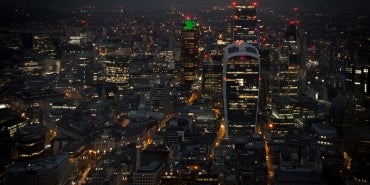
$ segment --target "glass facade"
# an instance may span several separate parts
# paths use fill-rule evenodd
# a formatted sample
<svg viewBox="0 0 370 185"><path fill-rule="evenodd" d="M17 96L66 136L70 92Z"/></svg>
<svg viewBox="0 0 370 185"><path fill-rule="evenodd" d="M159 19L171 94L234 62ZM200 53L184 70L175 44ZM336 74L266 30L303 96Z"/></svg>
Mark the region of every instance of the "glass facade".
<svg viewBox="0 0 370 185"><path fill-rule="evenodd" d="M235 6L233 14L233 41L236 42L242 41L250 44L257 45L257 27L258 19L257 21L256 10L256 6L252 5L247 5L249 6Z"/></svg>
<svg viewBox="0 0 370 185"><path fill-rule="evenodd" d="M233 44L226 47L226 54L224 58L223 83L224 107L225 118L227 125L227 135L231 138L242 138L247 136L255 131L255 125L257 121L260 80L260 66L258 50L253 46L249 44L245 44L239 45Z"/></svg>
<svg viewBox="0 0 370 185"><path fill-rule="evenodd" d="M181 54L183 77L185 81L189 84L190 84L194 81L195 73L199 63L199 28L195 20L189 19L191 20L185 20L181 38Z"/></svg>

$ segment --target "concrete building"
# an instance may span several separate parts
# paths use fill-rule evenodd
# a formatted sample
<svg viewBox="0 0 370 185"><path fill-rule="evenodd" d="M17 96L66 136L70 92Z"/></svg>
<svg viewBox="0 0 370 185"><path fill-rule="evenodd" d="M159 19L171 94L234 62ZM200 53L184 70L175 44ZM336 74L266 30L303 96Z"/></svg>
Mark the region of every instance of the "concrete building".
<svg viewBox="0 0 370 185"><path fill-rule="evenodd" d="M68 183L69 179L70 171L70 167L67 155L58 155L60 156L55 156L47 158L43 158L35 160L28 161L26 162L16 163L10 166L6 171L5 180L5 184L10 185L26 185L30 184L47 185L64 185Z"/></svg>
<svg viewBox="0 0 370 185"><path fill-rule="evenodd" d="M154 161L148 165L144 166L142 166L134 172L133 179L134 185L155 185L159 184L160 181L163 174L164 174L164 170L165 164L161 162L155 161Z"/></svg>

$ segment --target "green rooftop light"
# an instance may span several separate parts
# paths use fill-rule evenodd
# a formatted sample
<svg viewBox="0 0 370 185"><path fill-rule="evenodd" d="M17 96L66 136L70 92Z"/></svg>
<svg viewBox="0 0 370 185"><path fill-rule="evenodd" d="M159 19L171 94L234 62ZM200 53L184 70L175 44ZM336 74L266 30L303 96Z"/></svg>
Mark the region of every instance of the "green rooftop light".
<svg viewBox="0 0 370 185"><path fill-rule="evenodd" d="M188 31L194 30L194 29L196 26L196 21L194 20L186 20L184 21L185 25L185 30Z"/></svg>

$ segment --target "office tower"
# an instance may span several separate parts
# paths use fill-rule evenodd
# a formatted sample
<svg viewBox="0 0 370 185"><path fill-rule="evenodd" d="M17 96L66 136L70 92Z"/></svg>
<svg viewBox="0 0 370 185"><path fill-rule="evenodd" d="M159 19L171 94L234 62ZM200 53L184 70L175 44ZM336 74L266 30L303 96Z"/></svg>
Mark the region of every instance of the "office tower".
<svg viewBox="0 0 370 185"><path fill-rule="evenodd" d="M109 84L113 84L117 89L118 94L117 96L121 99L128 90L129 92L129 83L130 77L129 68L130 62L128 58L128 57L116 55L108 55L110 56L106 56L106 60L104 62L104 81L103 83Z"/></svg>
<svg viewBox="0 0 370 185"><path fill-rule="evenodd" d="M202 92L204 96L212 97L215 98L220 95L221 95L222 91L222 66L220 61L212 61L212 62L204 64L203 67L203 83Z"/></svg>
<svg viewBox="0 0 370 185"><path fill-rule="evenodd" d="M76 81L79 81L84 85L90 84L93 80L93 66L94 64L92 59L92 55L83 53L79 56L76 56L74 59L74 67L73 71Z"/></svg>
<svg viewBox="0 0 370 185"><path fill-rule="evenodd" d="M352 92L356 97L357 95L357 99L363 99L363 97L368 97L369 95L370 90L369 86L370 76L369 74L370 66L368 59L369 52L364 49L356 49L353 60L347 60L346 63L345 74L346 90Z"/></svg>
<svg viewBox="0 0 370 185"><path fill-rule="evenodd" d="M298 29L297 32L298 41L298 45L300 53L299 57L300 61L299 60L300 66L300 79L299 90L299 94L302 95L306 94L307 88L307 74L306 76L307 71L306 62L307 64L308 50L307 45L308 39L307 32L302 29Z"/></svg>
<svg viewBox="0 0 370 185"><path fill-rule="evenodd" d="M282 56L287 57L286 60L287 64L288 64L290 80L287 82L290 87L285 87L289 91L287 96L294 97L301 95L306 94L307 89L306 85L307 85L306 73L307 49L307 33L303 29L299 28L299 20L290 20L286 27L285 36L281 53Z"/></svg>
<svg viewBox="0 0 370 185"><path fill-rule="evenodd" d="M272 105L271 104L271 98L270 79L271 69L272 63L274 59L274 54L275 56L276 52L269 48L264 48L262 45L259 51L260 55L260 64L261 68L260 73L261 80L260 85L260 99L259 108L264 109L268 106Z"/></svg>
<svg viewBox="0 0 370 185"><path fill-rule="evenodd" d="M170 100L170 88L167 82L165 82L161 81L161 82L157 84L153 84L150 88L150 95L149 99L151 108L152 111L165 113L166 114L171 112L172 110L173 112L172 106Z"/></svg>
<svg viewBox="0 0 370 185"><path fill-rule="evenodd" d="M305 59L302 58L302 46L304 42L300 42L301 35L299 35L298 22L296 20L288 22L284 36L281 49L278 52L278 57L272 66L272 76L270 86L272 97L272 115L271 119L274 123L274 130L284 130L294 125L298 127L304 127L303 121L311 117L312 107L316 103L309 100L311 99L299 98L304 92L305 86L304 82L305 74L304 69L305 71ZM298 122L297 120L302 120Z"/></svg>
<svg viewBox="0 0 370 185"><path fill-rule="evenodd" d="M253 45L245 43L239 44L231 44L226 47L223 62L223 87L224 109L224 116L226 123L226 138L243 138L255 132L255 127L257 120L258 106L260 82L260 64L259 51Z"/></svg>
<svg viewBox="0 0 370 185"><path fill-rule="evenodd" d="M273 97L283 96L284 97L297 98L299 93L298 89L299 85L300 77L300 70L301 66L300 61L300 53L298 45L297 36L297 26L295 22L290 22L287 27L285 34L285 38L283 43L283 47L279 54L279 58L275 66L275 70L274 74L276 74L273 81L272 88Z"/></svg>
<svg viewBox="0 0 370 185"><path fill-rule="evenodd" d="M197 25L197 21L194 19L187 18L184 22L181 37L181 65L183 77L187 85L191 85L195 78L195 73L197 69L199 66L199 26Z"/></svg>
<svg viewBox="0 0 370 185"><path fill-rule="evenodd" d="M232 18L233 24L233 42L240 42L240 41L248 43L258 47L259 42L258 35L258 23L256 11L257 3L255 2L248 2L247 0L246 4L241 4L239 5L235 3L233 3L234 7L234 10Z"/></svg>

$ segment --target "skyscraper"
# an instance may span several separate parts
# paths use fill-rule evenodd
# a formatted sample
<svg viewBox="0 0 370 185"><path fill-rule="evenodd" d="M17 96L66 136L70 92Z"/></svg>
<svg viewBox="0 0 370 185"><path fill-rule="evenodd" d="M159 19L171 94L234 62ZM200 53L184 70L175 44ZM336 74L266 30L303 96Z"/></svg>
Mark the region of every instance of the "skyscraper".
<svg viewBox="0 0 370 185"><path fill-rule="evenodd" d="M304 119L304 114L299 111L306 110L311 105L306 101L303 106L300 102L304 100L299 98L300 94L303 94L303 89L304 65L301 56L302 55L300 42L300 38L297 25L299 21L293 20L287 24L284 40L281 44L281 48L278 52L278 58L274 62L272 69L272 73L270 81L270 86L272 105L272 114L271 119L274 123L274 130L285 130L289 127L295 124L295 120L299 118Z"/></svg>
<svg viewBox="0 0 370 185"><path fill-rule="evenodd" d="M213 61L205 64L204 63L202 73L203 71L203 77L202 92L204 96L215 97L219 96L222 92L222 66L220 61Z"/></svg>
<svg viewBox="0 0 370 185"><path fill-rule="evenodd" d="M239 5L235 3L233 3L234 7L233 16L232 15L233 23L233 42L240 42L240 41L248 43L257 46L259 41L258 36L258 23L256 11L257 3L255 2L251 2L247 1L245 5Z"/></svg>
<svg viewBox="0 0 370 185"><path fill-rule="evenodd" d="M285 37L284 41L283 41L281 50L279 52L279 58L275 62L273 76L271 88L272 90L272 96L279 99L280 96L292 98L298 98L299 94L303 92L302 85L305 80L303 79L305 72L305 59L302 58L304 48L301 43L301 35L298 34L303 31L299 31L297 27L298 21L290 21L286 28Z"/></svg>
<svg viewBox="0 0 370 185"><path fill-rule="evenodd" d="M260 62L259 51L253 45L245 43L241 43L239 44L231 44L226 47L223 62L223 81L224 115L226 126L226 138L241 138L248 137L250 134L255 132L255 127L257 120L260 80Z"/></svg>
<svg viewBox="0 0 370 185"><path fill-rule="evenodd" d="M181 37L181 65L183 77L186 83L186 84L191 85L191 84L194 80L195 76L195 72L199 64L199 27L197 24L196 20L194 19L187 18L184 22Z"/></svg>

